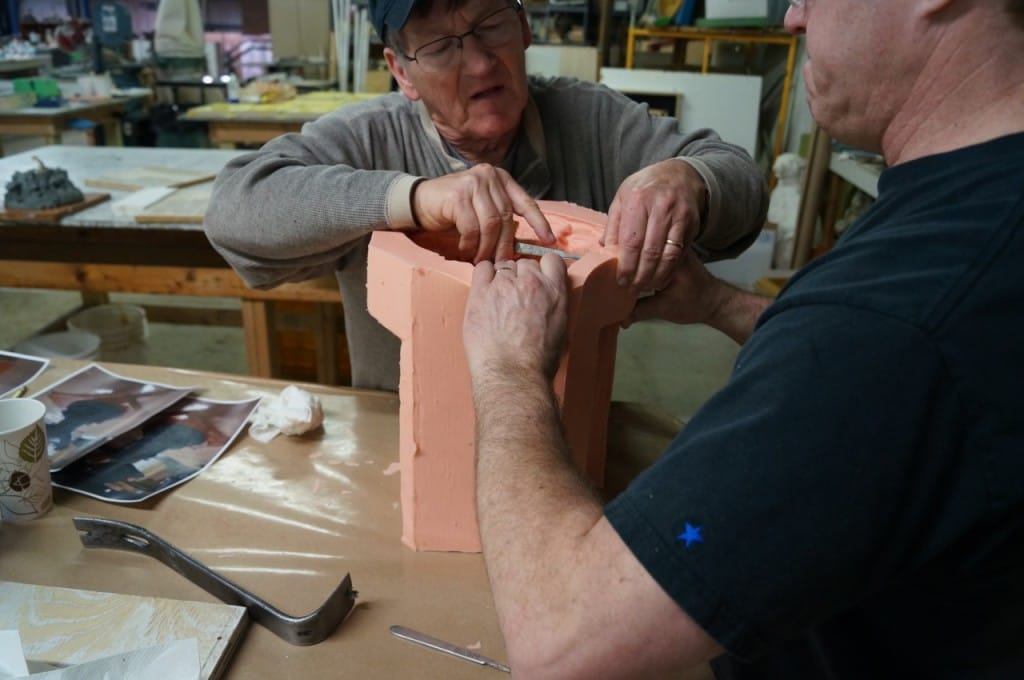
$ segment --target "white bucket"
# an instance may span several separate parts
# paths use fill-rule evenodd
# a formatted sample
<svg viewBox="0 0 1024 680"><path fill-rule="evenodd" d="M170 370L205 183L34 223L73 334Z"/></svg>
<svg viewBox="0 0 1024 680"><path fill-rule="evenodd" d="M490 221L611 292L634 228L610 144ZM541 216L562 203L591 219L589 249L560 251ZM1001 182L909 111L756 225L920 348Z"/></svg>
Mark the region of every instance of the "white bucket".
<svg viewBox="0 0 1024 680"><path fill-rule="evenodd" d="M145 310L139 306L124 304L105 304L87 308L69 317L67 324L69 329L90 332L100 336L100 357L105 360L129 363L145 363L145 342L148 331Z"/></svg>
<svg viewBox="0 0 1024 680"><path fill-rule="evenodd" d="M99 336L91 332L79 330L70 330L45 334L29 338L19 343L13 348L13 352L47 358L94 359L98 357L100 350L101 340Z"/></svg>

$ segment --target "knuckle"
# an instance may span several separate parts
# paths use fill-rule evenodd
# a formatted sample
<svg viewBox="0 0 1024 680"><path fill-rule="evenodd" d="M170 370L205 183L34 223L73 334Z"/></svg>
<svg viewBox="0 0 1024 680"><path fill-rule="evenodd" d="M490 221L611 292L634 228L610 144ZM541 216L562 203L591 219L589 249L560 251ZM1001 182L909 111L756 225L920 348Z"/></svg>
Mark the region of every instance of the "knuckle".
<svg viewBox="0 0 1024 680"><path fill-rule="evenodd" d="M641 250L640 256L641 260L649 262L656 262L660 260L662 256L662 249L651 247L646 247Z"/></svg>

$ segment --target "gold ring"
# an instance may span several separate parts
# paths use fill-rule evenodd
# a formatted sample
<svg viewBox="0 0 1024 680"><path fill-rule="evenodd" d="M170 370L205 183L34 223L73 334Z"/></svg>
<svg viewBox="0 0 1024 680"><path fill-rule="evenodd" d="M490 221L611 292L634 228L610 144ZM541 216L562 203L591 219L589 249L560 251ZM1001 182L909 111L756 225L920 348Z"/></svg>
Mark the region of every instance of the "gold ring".
<svg viewBox="0 0 1024 680"><path fill-rule="evenodd" d="M666 245L671 245L676 247L684 251L686 246L683 243L675 241L671 239L666 239Z"/></svg>

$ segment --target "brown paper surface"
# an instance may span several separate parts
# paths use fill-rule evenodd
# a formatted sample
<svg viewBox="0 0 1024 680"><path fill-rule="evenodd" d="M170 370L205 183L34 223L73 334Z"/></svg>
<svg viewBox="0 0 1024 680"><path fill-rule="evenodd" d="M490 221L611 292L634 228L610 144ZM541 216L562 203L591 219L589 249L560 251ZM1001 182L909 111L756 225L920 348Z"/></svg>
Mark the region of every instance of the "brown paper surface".
<svg viewBox="0 0 1024 680"><path fill-rule="evenodd" d="M291 615L303 615L317 609L348 572L359 595L354 611L325 642L307 647L292 646L260 626L251 624L224 676L237 679L290 677L481 678L488 670L392 637L388 627L398 623L476 651L504 663L507 659L481 554L415 552L400 542L399 474L390 473L398 459L398 398L395 394L301 385L321 397L325 415L325 428L300 437L280 436L263 445L243 434L213 467L191 481L148 502L134 506L114 505L56 488L54 508L44 517L25 524L0 524L0 580L215 603L216 599L161 563L136 553L82 547L71 519L75 515L97 516L137 523ZM198 395L221 400L278 395L288 382L180 370L103 363L108 369L126 376L198 388ZM633 446L630 409L618 418L613 408L610 459L623 459L614 474L629 476L658 454L674 432L674 422L643 418L636 443L642 452L618 457ZM81 366L84 362L57 359L30 387L30 394ZM616 479L608 488L624 486Z"/></svg>

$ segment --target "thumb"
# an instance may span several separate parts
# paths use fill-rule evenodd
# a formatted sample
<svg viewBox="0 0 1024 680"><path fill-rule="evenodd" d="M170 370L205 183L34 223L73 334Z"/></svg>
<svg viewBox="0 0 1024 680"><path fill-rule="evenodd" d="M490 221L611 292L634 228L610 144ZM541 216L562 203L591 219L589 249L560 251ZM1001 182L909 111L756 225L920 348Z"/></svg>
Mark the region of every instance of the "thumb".
<svg viewBox="0 0 1024 680"><path fill-rule="evenodd" d="M670 306L667 301L667 297L658 293L641 298L639 298L628 320L630 323L652 319L658 319L665 318L664 314Z"/></svg>

